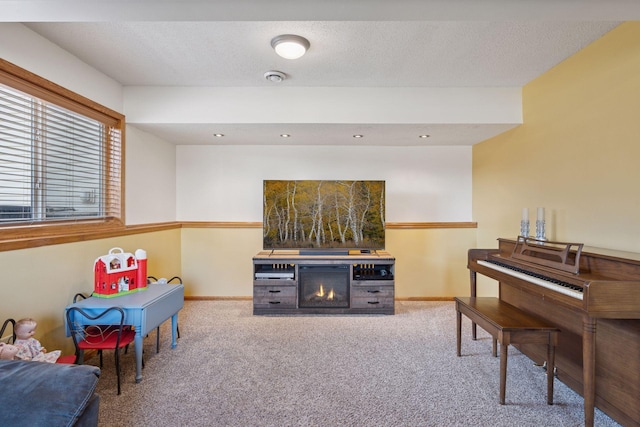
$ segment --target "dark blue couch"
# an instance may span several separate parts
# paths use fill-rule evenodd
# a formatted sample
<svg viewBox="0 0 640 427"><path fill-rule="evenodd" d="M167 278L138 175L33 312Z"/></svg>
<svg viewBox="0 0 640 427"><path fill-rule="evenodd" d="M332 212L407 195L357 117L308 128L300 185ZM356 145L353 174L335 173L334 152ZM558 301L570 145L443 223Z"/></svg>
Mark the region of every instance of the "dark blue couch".
<svg viewBox="0 0 640 427"><path fill-rule="evenodd" d="M85 365L57 364L41 362L10 360L0 360L0 425L13 426L98 426L99 398L95 391L100 371L97 367Z"/></svg>

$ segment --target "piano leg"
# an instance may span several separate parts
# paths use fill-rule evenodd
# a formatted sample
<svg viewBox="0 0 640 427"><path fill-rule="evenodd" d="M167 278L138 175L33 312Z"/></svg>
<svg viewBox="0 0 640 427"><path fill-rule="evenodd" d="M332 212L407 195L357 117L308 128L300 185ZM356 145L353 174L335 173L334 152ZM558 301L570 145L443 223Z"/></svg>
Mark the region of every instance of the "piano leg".
<svg viewBox="0 0 640 427"><path fill-rule="evenodd" d="M502 341L500 347L500 405L505 405L506 383L507 364L508 352L508 348L509 344L504 342L505 340Z"/></svg>
<svg viewBox="0 0 640 427"><path fill-rule="evenodd" d="M554 334L550 334L549 338L547 354L547 402L549 405L553 405L554 379L555 355L555 348L557 345L557 339L558 333Z"/></svg>
<svg viewBox="0 0 640 427"><path fill-rule="evenodd" d="M595 342L596 333L597 319L585 315L583 318L583 387L584 405L585 427L594 427L595 392L595 370L596 340Z"/></svg>

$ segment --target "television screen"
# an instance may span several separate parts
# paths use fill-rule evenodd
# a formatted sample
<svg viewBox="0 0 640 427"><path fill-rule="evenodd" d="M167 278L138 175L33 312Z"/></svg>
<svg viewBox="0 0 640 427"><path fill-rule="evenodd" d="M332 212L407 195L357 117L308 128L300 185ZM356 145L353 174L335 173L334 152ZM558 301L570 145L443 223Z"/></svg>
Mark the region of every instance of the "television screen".
<svg viewBox="0 0 640 427"><path fill-rule="evenodd" d="M263 249L337 249L385 249L385 182L357 180L351 181L333 180L265 180L263 194Z"/></svg>

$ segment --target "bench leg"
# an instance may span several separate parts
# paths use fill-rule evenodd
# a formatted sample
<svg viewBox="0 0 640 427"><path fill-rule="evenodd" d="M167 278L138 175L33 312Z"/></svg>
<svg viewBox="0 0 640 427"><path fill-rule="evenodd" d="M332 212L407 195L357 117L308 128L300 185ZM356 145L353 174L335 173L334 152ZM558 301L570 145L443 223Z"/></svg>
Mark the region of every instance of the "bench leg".
<svg viewBox="0 0 640 427"><path fill-rule="evenodd" d="M460 311L456 311L456 325L457 331L456 329L457 334L456 339L457 356L460 357L461 355L461 318L462 314Z"/></svg>
<svg viewBox="0 0 640 427"><path fill-rule="evenodd" d="M507 360L508 356L508 344L502 343L501 342L500 349L500 404L503 405L505 404L506 384Z"/></svg>
<svg viewBox="0 0 640 427"><path fill-rule="evenodd" d="M492 340L492 345L493 343L492 349L492 353L493 357L497 357L497 339L493 337Z"/></svg>

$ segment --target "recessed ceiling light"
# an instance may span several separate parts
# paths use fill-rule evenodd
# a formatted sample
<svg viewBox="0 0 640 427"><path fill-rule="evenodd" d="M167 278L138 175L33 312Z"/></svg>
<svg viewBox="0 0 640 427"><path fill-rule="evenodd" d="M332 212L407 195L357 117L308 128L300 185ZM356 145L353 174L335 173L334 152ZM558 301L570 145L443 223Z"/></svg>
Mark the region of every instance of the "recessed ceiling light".
<svg viewBox="0 0 640 427"><path fill-rule="evenodd" d="M363 135L359 134L356 134L352 136L355 138L363 138Z"/></svg>
<svg viewBox="0 0 640 427"><path fill-rule="evenodd" d="M297 59L304 55L311 45L308 40L300 36L287 34L274 37L271 41L271 45L278 55L286 59Z"/></svg>
<svg viewBox="0 0 640 427"><path fill-rule="evenodd" d="M216 133L215 135L214 133L214 137L220 138L225 136L225 135L220 133Z"/></svg>
<svg viewBox="0 0 640 427"><path fill-rule="evenodd" d="M290 134L281 134L280 136L284 138L287 138L291 136Z"/></svg>
<svg viewBox="0 0 640 427"><path fill-rule="evenodd" d="M422 139L426 138L428 138L431 136L427 134L423 134L418 136L420 137L418 138L424 138Z"/></svg>

